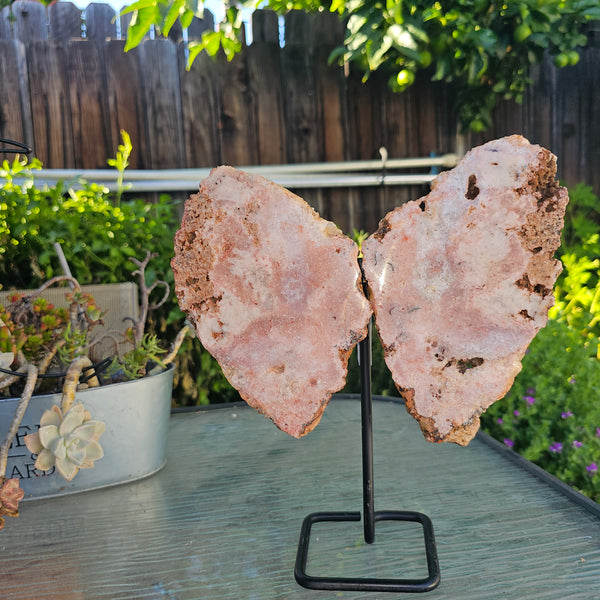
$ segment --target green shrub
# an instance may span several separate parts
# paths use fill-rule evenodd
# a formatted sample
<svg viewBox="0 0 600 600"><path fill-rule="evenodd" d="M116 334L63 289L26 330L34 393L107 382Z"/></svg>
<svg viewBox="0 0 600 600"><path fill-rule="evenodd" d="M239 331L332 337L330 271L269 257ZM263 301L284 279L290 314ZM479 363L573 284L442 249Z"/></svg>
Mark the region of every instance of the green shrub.
<svg viewBox="0 0 600 600"><path fill-rule="evenodd" d="M63 182L53 186L36 186L31 174L42 166L36 159L29 164L16 158L11 165L5 160L0 171L0 284L5 289L32 289L61 271L53 243L60 242L73 275L83 284L110 283L134 280L131 273L137 268L128 258L145 256L147 249L158 255L146 269L148 286L157 280L164 280L173 288L173 275L169 264L173 254L173 236L178 224L178 208L167 195L161 195L157 202L151 203L138 199L120 202L116 207L107 188L80 180L76 188ZM174 399L178 405L191 405L237 398L215 361L202 348L197 340L187 339L179 352ZM167 343L173 340L184 319L173 293L168 303L150 315L149 330Z"/></svg>
<svg viewBox="0 0 600 600"><path fill-rule="evenodd" d="M80 182L81 189L76 189L62 182L55 186L36 187L30 174L41 167L39 160L26 165L24 161L15 160L12 165L4 161L0 174L4 181L0 194L0 281L5 288L27 288L36 287L61 270L53 244L58 241L63 248L74 276L83 284L129 281L136 266L129 261L129 257L144 257L147 248L158 255L148 270L149 279L172 279L169 263L172 252L172 236L177 220L176 209L168 196L161 196L156 203L150 204L140 200L133 200L120 206L113 206L107 189L94 183ZM26 179L22 184L14 181L17 177Z"/></svg>

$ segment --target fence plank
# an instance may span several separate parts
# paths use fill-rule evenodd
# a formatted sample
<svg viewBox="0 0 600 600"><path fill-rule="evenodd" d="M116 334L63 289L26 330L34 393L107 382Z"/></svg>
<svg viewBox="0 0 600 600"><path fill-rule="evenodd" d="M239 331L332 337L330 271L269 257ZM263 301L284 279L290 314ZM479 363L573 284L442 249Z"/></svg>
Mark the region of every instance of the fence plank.
<svg viewBox="0 0 600 600"><path fill-rule="evenodd" d="M120 130L125 130L130 136L134 150L129 160L131 169L147 169L151 168L147 130L145 118L143 83L140 76L140 69L138 63L138 48L125 53L124 48L125 42L121 40L109 40L104 42L104 49L103 53L106 72L106 94L108 99L109 113L109 129L111 136L110 146L113 150L111 157L121 140Z"/></svg>
<svg viewBox="0 0 600 600"><path fill-rule="evenodd" d="M279 17L273 10L256 10L252 15L252 33L253 43L262 43L273 44L279 47Z"/></svg>
<svg viewBox="0 0 600 600"><path fill-rule="evenodd" d="M579 65L561 71L556 69L549 58L533 72L534 83L520 107L513 102L500 103L494 115L494 127L485 134L457 136L451 86L418 79L412 89L401 95L390 93L385 76L376 73L363 85L355 68L326 67L327 54L339 42L340 26L336 16L328 14L307 15L293 11L286 19L286 45L279 48L279 20L273 12L258 10L253 19L254 43L231 63L200 56L190 72L185 71L185 45L165 40L146 40L141 48L124 55L122 42L104 42L106 36L115 36L114 11L107 5L91 5L87 11L88 46L58 47L79 34L79 9L69 3L55 3L46 10L41 3L17 0L12 7L17 19L11 27L9 6L1 10L0 37L26 39L26 61L18 59L14 45L1 56L0 135L24 138L48 167L101 166L120 142L120 129L129 131L135 148L130 163L134 168L211 166L220 163L249 164L368 159L378 158L378 149L385 144L391 157L447 152L468 147L506 134L520 133L558 155L559 176L571 185L583 179L600 192L600 124L597 90L600 86L600 48L593 45L583 51ZM348 229L354 227L372 230L387 210L422 193L423 188L371 188L352 190L305 190L308 201ZM208 11L204 20L195 19L186 33L192 41L212 26L213 18ZM10 65L19 61L18 72Z"/></svg>
<svg viewBox="0 0 600 600"><path fill-rule="evenodd" d="M598 146L599 142L597 138L588 146L586 132L590 125L590 117L593 116L594 106L598 104L598 91L600 87L600 77L598 70L598 64L588 60L589 55L586 51L582 61L575 66L567 69L559 69L557 76L558 84L557 88L556 111L560 118L560 124L559 128L560 140L559 154L560 158L560 172L563 179L568 185L573 185L585 178L586 174L583 168L584 164L584 156L593 153L593 148ZM596 70L588 68L595 66Z"/></svg>
<svg viewBox="0 0 600 600"><path fill-rule="evenodd" d="M600 196L600 108L600 103L598 99L598 90L600 90L600 24L596 24L596 45L593 49L588 49L583 55L581 61L586 74L585 78L578 84L583 101L579 114L580 125L582 133L582 143L580 151L580 158L582 162L580 178L575 183L583 181L594 188L596 194Z"/></svg>
<svg viewBox="0 0 600 600"><path fill-rule="evenodd" d="M190 70L186 71L186 58L183 45L178 46L183 129L183 137L186 159L186 166L190 168L213 167L219 163L219 143L215 117L218 105L216 63L204 53L197 57Z"/></svg>
<svg viewBox="0 0 600 600"><path fill-rule="evenodd" d="M66 42L71 39L76 38L81 38L82 28L82 13L75 5L69 2L56 2L48 7L49 31L49 39L59 42Z"/></svg>
<svg viewBox="0 0 600 600"><path fill-rule="evenodd" d="M287 149L287 161L292 163L313 162L320 160L317 124L316 94L312 58L312 47L309 42L313 39L313 29L308 15L298 11L293 11L286 16L286 44L282 51L282 65L283 85L286 111Z"/></svg>
<svg viewBox="0 0 600 600"><path fill-rule="evenodd" d="M97 3L95 2L88 5L86 9L86 35L87 39L97 42L102 42L108 39L114 39L117 37L116 32L116 14L114 9L109 5L105 3Z"/></svg>
<svg viewBox="0 0 600 600"><path fill-rule="evenodd" d="M278 47L272 43L256 42L247 49L248 84L253 103L256 108L256 126L257 163L262 164L278 164L286 162L286 138L284 96L281 84L282 78Z"/></svg>
<svg viewBox="0 0 600 600"><path fill-rule="evenodd" d="M34 41L29 42L26 47L28 63L29 86L31 94L31 106L33 121L34 144L36 155L42 161L46 168L59 168L74 164L73 139L67 76L65 66L64 47L46 40Z"/></svg>
<svg viewBox="0 0 600 600"><path fill-rule="evenodd" d="M27 85L27 66L24 45L19 40L0 40L0 137L22 142L32 146L34 141L32 133L31 114L29 103L29 95Z"/></svg>
<svg viewBox="0 0 600 600"><path fill-rule="evenodd" d="M333 39L322 32L316 31L316 38L317 43L314 52L315 89L317 110L320 160L331 162L344 161L347 157L347 120L345 96L345 84L343 72L338 65L328 66L327 61L329 55L334 47ZM355 195L349 196L347 188L334 188L325 191L325 201L328 208L328 218L337 223L346 233L352 233L352 229L357 226L355 210ZM334 14L329 16L334 17L333 26L337 25L337 18ZM322 45L321 41L330 41ZM335 31L332 26L329 31Z"/></svg>
<svg viewBox="0 0 600 600"><path fill-rule="evenodd" d="M531 141L549 149L553 148L555 144L554 119L554 101L548 101L540 102L540 98L549 99L553 97L556 86L556 80L557 70L550 60L546 60L534 70L532 77L535 85L525 93L523 103L523 111L526 121L524 132L525 137L532 137ZM510 104L514 109L514 103Z"/></svg>
<svg viewBox="0 0 600 600"><path fill-rule="evenodd" d="M200 40L204 31L205 31L214 29L214 15L209 11L204 9L204 17L201 19L194 17L191 24L187 29L188 40Z"/></svg>
<svg viewBox="0 0 600 600"><path fill-rule="evenodd" d="M245 51L248 74L249 93L253 100L256 118L257 160L259 164L277 164L286 162L284 101L281 83L282 79L279 45L279 27L277 14L268 10L255 11L252 18L253 42Z"/></svg>
<svg viewBox="0 0 600 600"><path fill-rule="evenodd" d="M33 2L26 0L16 0L12 5L13 24L12 26L14 37L24 42L43 39L47 39L48 32L47 27L47 16L46 7L39 2Z"/></svg>
<svg viewBox="0 0 600 600"><path fill-rule="evenodd" d="M98 127L97 123L109 123L104 69L98 47L90 41L80 39L67 42L66 51L74 148L74 167L89 169L106 168L106 159L114 153L111 143L110 130L106 127Z"/></svg>
<svg viewBox="0 0 600 600"><path fill-rule="evenodd" d="M229 63L221 53L217 59L218 87L218 99L219 103L217 116L220 151L220 161L224 164L228 164L236 166L254 164L258 161L258 145L256 137L256 129L254 113L254 104L248 88L248 76L244 56L237 56Z"/></svg>
<svg viewBox="0 0 600 600"><path fill-rule="evenodd" d="M179 72L176 45L169 39L159 39L150 43L146 40L139 48L140 79L143 83L143 91L146 120L145 124L148 132L150 167L157 169L182 168L185 166L185 155L183 143L183 134L181 100L179 85Z"/></svg>
<svg viewBox="0 0 600 600"><path fill-rule="evenodd" d="M8 40L13 38L12 27L12 16L11 5L0 8L0 40Z"/></svg>

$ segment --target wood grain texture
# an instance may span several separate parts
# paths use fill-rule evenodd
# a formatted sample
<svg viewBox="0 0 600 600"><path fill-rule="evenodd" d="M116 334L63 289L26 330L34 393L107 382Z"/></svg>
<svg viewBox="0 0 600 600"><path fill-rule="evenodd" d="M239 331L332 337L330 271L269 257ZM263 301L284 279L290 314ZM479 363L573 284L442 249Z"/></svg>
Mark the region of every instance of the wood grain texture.
<svg viewBox="0 0 600 600"><path fill-rule="evenodd" d="M26 45L28 66L29 86L31 97L31 109L36 157L40 159L46 168L58 168L66 164L74 165L75 159L69 90L64 47L44 40L33 40Z"/></svg>
<svg viewBox="0 0 600 600"><path fill-rule="evenodd" d="M219 162L226 165L239 166L256 164L258 160L258 142L256 134L256 124L254 104L254 99L250 93L246 63L244 57L239 55L229 62L221 53L217 58L216 70L218 91L217 128L219 144Z"/></svg>
<svg viewBox="0 0 600 600"><path fill-rule="evenodd" d="M4 40L8 40L13 38L12 29L11 10L11 6L5 6L0 9L0 39Z"/></svg>
<svg viewBox="0 0 600 600"><path fill-rule="evenodd" d="M181 168L185 166L181 101L179 86L177 51L176 45L170 39L158 39L153 43L143 42L139 48L140 81L144 83L142 87L144 100L145 118L145 126L148 132L150 161L149 167L155 169Z"/></svg>
<svg viewBox="0 0 600 600"><path fill-rule="evenodd" d="M19 519L9 519L0 536L0 583L3 600L92 598L110 600L176 598L180 600L315 599L315 593L294 583L293 568L302 519L317 510L361 510L360 405L354 400L333 400L318 428L303 440L293 440L249 408L236 406L172 416L167 466L156 475L138 482L69 497L22 503ZM477 439L467 448L427 444L401 404L374 401L374 461L376 510L415 510L427 514L433 521L443 582L433 595L440 600L474 599L593 600L600 598L600 520ZM377 524L375 544L365 545L359 524L322 524L314 527L307 572L316 575L376 576L422 575L424 559L422 537L412 524ZM365 593L346 592L343 599L365 599Z"/></svg>
<svg viewBox="0 0 600 600"><path fill-rule="evenodd" d="M93 2L88 5L86 9L86 37L91 41L98 42L102 42L107 39L112 39L116 38L116 24L114 21L116 14L114 9L110 5L105 3Z"/></svg>
<svg viewBox="0 0 600 600"><path fill-rule="evenodd" d="M256 41L247 49L246 58L249 93L255 107L255 125L257 160L257 164L280 164L286 162L286 131L284 117L285 111L283 90L281 85L282 77L278 43ZM268 36L262 27L262 35Z"/></svg>
<svg viewBox="0 0 600 600"><path fill-rule="evenodd" d="M25 59L25 48L22 42L17 40L1 39L0 44L0 137L17 141L33 146L33 133L31 125L31 113L29 99L27 76L27 63Z"/></svg>
<svg viewBox="0 0 600 600"><path fill-rule="evenodd" d="M121 141L120 131L124 130L129 133L133 147L133 151L129 159L130 169L151 169L148 131L146 127L144 97L138 62L138 48L125 53L124 48L125 42L120 40L109 40L104 43L103 55L105 63L106 81L106 95L108 99L111 141L111 148L116 149Z"/></svg>
<svg viewBox="0 0 600 600"><path fill-rule="evenodd" d="M213 167L218 165L218 150L219 144L217 128L213 117L216 113L218 101L218 92L216 84L216 65L208 56L202 55L197 58L189 71L186 70L186 58L183 45L178 45L183 130L183 142L185 147L186 161L186 166L190 168L203 167Z"/></svg>
<svg viewBox="0 0 600 600"><path fill-rule="evenodd" d="M292 11L285 17L286 29L286 45L281 51L285 114L285 121L287 133L287 162L293 163L314 162L322 160L319 150L319 126L315 79L312 55L312 43L314 36L310 16L299 11Z"/></svg>
<svg viewBox="0 0 600 600"><path fill-rule="evenodd" d="M66 49L67 70L69 77L69 89L74 148L74 160L76 168L95 169L107 168L106 158L115 154L116 145L112 146L110 130L106 125L110 123L106 90L105 72L103 62L97 46L89 41L81 39L67 42ZM104 127L97 127L98 123L104 124Z"/></svg>
<svg viewBox="0 0 600 600"><path fill-rule="evenodd" d="M82 12L74 5L68 2L57 2L48 7L49 31L49 39L59 42L66 42L74 38L81 38L82 32Z"/></svg>
<svg viewBox="0 0 600 600"><path fill-rule="evenodd" d="M35 130L42 157L53 157L47 167L76 168L76 149L81 148L81 111L70 106L71 98L90 97L92 103L109 105L109 119L91 118L85 125L90 140L110 140L106 160L120 142L120 129L128 130L134 143L131 168L204 167L226 162L238 165L376 159L381 146L387 147L390 158L461 152L495 138L518 133L558 155L559 177L571 187L582 180L600 194L600 146L598 90L600 66L600 47L590 30L592 42L576 66L560 70L554 67L550 56L532 72L533 85L525 94L522 105L502 101L494 112L494 125L487 133L458 136L453 91L449 84L429 81L427 72L404 94L391 94L384 74L373 73L365 83L356 65L326 66L329 51L343 41L343 25L334 14L307 15L295 10L285 17L285 47L280 47L280 21L272 11L258 11L253 18L254 43L230 64L222 56L216 61L201 55L188 73L185 69L186 46L162 39L146 40L142 47L118 58L118 40L104 41L115 36L114 11L106 4L92 4L85 12L86 36L98 46L98 64L106 64L105 81L70 73L68 66L37 84L22 86L21 116L14 114L19 105L12 105L10 113L26 133ZM18 63L19 75L37 70L55 58L54 41L66 42L81 34L77 6L61 2L46 8L39 3L20 0L0 11L0 39L21 39L29 51ZM386 188L369 187L351 191L308 190L304 196L347 231L355 227L371 231L389 209L423 194L423 190L404 187ZM214 16L206 10L204 19L194 19L186 33L193 42L213 27ZM93 100L88 89L73 89L75 79L79 85L101 93L103 84L108 98ZM86 163L98 164L101 145L96 148ZM51 117L38 112L46 106L58 107ZM126 34L127 15L122 18L122 35ZM51 152L46 151L51 142L58 146ZM35 54L28 47L40 42Z"/></svg>
<svg viewBox="0 0 600 600"><path fill-rule="evenodd" d="M28 42L32 40L40 40L47 39L48 35L47 24L47 13L46 8L42 3L25 0L17 0L11 5L12 13L12 29L14 37L23 41Z"/></svg>

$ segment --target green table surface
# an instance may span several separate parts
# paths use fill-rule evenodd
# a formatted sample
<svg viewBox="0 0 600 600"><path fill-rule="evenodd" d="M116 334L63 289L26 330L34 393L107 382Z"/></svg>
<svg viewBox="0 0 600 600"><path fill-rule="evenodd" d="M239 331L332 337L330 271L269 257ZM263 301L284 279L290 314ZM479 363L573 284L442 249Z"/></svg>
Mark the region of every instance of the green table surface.
<svg viewBox="0 0 600 600"><path fill-rule="evenodd" d="M294 580L294 566L301 523L307 514L319 511L361 511L362 495L360 404L356 399L335 399L330 403L319 426L302 440L293 440L247 406L236 405L172 415L167 465L161 472L138 482L57 498L24 502L19 519L9 519L0 536L0 596L3 600L24 599L230 599L234 600L362 598L501 599L600 599L600 512L593 511L507 458L507 454L476 438L467 448L425 443L418 427L399 402L373 401L375 509L425 512L433 521L441 572L441 585L427 594L319 591L302 588ZM414 523L378 522L374 545L364 543L361 523L319 523L313 527L307 572L314 576L419 578L427 575L421 525Z"/></svg>

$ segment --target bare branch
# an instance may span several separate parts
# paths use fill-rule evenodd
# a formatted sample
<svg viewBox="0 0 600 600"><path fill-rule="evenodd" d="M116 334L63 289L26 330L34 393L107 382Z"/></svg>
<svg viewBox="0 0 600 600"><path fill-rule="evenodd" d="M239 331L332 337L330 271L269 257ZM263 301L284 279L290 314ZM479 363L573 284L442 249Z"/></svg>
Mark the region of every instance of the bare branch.
<svg viewBox="0 0 600 600"><path fill-rule="evenodd" d="M164 304L167 300L170 292L170 288L167 282L160 280L155 282L148 288L145 278L145 270L151 259L158 255L147 251L146 257L141 261L131 257L130 259L138 268L134 273L138 278L138 283L140 302L140 312L138 320L129 319L133 321L134 339L136 347L140 344L143 338L149 311L154 310ZM165 292L160 301L155 304L150 305L149 300L150 294L160 285L165 286Z"/></svg>
<svg viewBox="0 0 600 600"><path fill-rule="evenodd" d="M157 280L148 290L148 297L158 286L162 285L165 288L163 296L158 302L153 304L149 306L148 310L151 311L155 310L161 306L167 301L170 294L170 286L166 281L162 280Z"/></svg>
<svg viewBox="0 0 600 600"><path fill-rule="evenodd" d="M17 432L25 413L34 390L37 379L38 371L37 367L32 364L27 364L27 379L26 384L18 404L12 421L5 439L0 447L0 480L4 477L6 470L8 458L8 452L13 439Z"/></svg>

